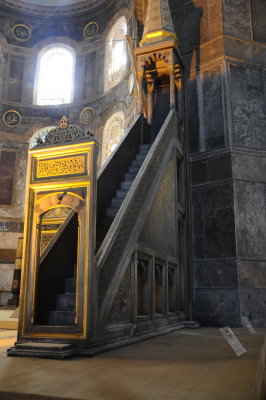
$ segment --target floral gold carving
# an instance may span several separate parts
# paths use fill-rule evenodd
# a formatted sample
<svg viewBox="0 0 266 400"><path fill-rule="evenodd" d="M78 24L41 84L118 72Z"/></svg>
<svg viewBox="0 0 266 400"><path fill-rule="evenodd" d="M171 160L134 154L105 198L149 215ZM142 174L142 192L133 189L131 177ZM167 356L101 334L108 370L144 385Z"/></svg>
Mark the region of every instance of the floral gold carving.
<svg viewBox="0 0 266 400"><path fill-rule="evenodd" d="M80 174L85 172L85 157L83 154L82 156L68 157L59 159L55 159L42 161L37 161L37 167L36 172L37 178L44 178L56 176L69 175L73 175Z"/></svg>

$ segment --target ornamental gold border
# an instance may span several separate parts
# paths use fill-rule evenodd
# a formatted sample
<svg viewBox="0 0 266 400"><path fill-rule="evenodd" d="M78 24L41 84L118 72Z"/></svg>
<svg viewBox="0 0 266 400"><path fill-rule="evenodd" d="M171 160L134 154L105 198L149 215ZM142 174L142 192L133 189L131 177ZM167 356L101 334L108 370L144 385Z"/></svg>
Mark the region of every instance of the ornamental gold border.
<svg viewBox="0 0 266 400"><path fill-rule="evenodd" d="M30 28L27 25L23 24L17 24L12 27L12 34L14 38L18 41L22 42L26 42L30 40L32 36L32 32ZM18 38L15 34L15 32L14 32L16 28L16 27L20 26L21 26L27 29L29 33L29 37L25 39Z"/></svg>
<svg viewBox="0 0 266 400"><path fill-rule="evenodd" d="M84 28L83 31L83 36L85 39L89 39L96 35L99 29L99 26L97 22L93 21L92 21L88 23L87 23ZM88 27L89 26L93 24L96 25L97 29L95 33L91 36L89 36L89 37L85 35L86 30Z"/></svg>
<svg viewBox="0 0 266 400"><path fill-rule="evenodd" d="M80 113L79 119L81 124L85 125L89 125L93 120L95 115L95 112L93 108L89 107L85 107ZM91 110L92 112L92 116L91 120L87 123L82 122L81 119L82 114L86 111L88 110Z"/></svg>
<svg viewBox="0 0 266 400"><path fill-rule="evenodd" d="M2 118L5 125L12 128L15 128L20 125L21 121L22 117L21 119L21 115L18 111L14 110L8 110L3 114ZM6 114L10 112L13 112L17 114L19 117L19 123L15 125L11 125L6 122L5 119Z"/></svg>

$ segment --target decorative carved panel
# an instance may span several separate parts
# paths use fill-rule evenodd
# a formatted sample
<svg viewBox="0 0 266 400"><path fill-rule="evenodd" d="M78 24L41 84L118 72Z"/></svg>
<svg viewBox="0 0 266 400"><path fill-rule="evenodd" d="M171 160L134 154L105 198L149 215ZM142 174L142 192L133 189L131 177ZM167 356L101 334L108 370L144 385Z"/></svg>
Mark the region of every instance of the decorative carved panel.
<svg viewBox="0 0 266 400"><path fill-rule="evenodd" d="M36 171L36 175L37 179L44 178L66 175L74 175L81 174L85 172L85 163L86 159L84 154L80 156L68 157L63 158L53 159L42 161L37 161Z"/></svg>
<svg viewBox="0 0 266 400"><path fill-rule="evenodd" d="M108 320L109 323L127 321L131 320L132 316L132 300L131 277L131 269L129 265L126 272L115 298L111 309L109 313Z"/></svg>
<svg viewBox="0 0 266 400"><path fill-rule="evenodd" d="M234 143L236 146L245 147L256 149L266 149L266 139L265 135L266 127L266 99L263 87L263 72L261 68L254 66L241 64L230 64L230 80L231 98L232 116Z"/></svg>

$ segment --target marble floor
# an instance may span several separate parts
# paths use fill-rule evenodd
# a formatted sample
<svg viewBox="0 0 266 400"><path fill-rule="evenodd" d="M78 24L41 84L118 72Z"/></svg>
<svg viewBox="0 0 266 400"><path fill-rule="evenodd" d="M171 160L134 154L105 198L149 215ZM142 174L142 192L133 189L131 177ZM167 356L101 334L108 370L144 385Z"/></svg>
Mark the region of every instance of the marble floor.
<svg viewBox="0 0 266 400"><path fill-rule="evenodd" d="M7 400L158 400L264 400L265 358L265 330L261 330L255 335L251 335L244 329L236 329L235 332L248 352L236 358L217 328L199 328L194 330L184 329L102 354L91 358L79 358L64 360L6 357L6 349L12 345L16 339L16 330L0 330L0 400Z"/></svg>

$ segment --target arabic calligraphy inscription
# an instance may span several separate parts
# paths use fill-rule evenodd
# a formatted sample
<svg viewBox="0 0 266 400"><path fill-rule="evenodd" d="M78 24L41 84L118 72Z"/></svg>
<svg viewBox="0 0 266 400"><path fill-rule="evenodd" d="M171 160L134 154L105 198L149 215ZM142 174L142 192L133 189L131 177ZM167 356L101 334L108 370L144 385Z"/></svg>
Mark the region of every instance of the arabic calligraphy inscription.
<svg viewBox="0 0 266 400"><path fill-rule="evenodd" d="M13 110L9 110L5 112L3 116L3 120L6 126L7 125L9 127L15 127L19 125L21 121L21 116L17 111Z"/></svg>
<svg viewBox="0 0 266 400"><path fill-rule="evenodd" d="M38 161L37 163L36 174L37 178L44 178L56 176L81 174L85 172L85 156L77 156L73 157L68 157L59 159L55 159L44 161Z"/></svg>
<svg viewBox="0 0 266 400"><path fill-rule="evenodd" d="M88 107L82 110L80 114L80 122L85 125L90 123L93 120L94 116L94 110L92 108Z"/></svg>
<svg viewBox="0 0 266 400"><path fill-rule="evenodd" d="M28 41L31 37L31 31L29 27L23 24L17 24L12 28L12 32L15 39L19 41L24 42Z"/></svg>

